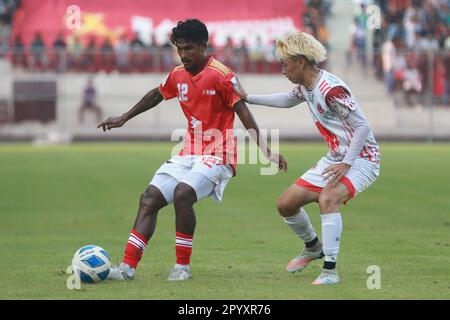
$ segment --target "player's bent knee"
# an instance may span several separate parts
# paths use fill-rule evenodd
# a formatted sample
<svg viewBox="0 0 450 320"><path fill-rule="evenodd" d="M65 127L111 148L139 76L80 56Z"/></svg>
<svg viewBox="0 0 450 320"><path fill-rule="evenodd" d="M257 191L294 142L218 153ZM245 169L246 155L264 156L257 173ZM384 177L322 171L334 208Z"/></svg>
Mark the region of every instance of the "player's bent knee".
<svg viewBox="0 0 450 320"><path fill-rule="evenodd" d="M189 206L193 205L196 201L196 197L195 190L191 189L193 188L189 186L188 185L183 183L179 183L176 187L174 191L174 204L176 207L181 206Z"/></svg>
<svg viewBox="0 0 450 320"><path fill-rule="evenodd" d="M322 212L326 212L334 210L339 204L340 198L338 194L334 192L322 192L319 196L319 205Z"/></svg>
<svg viewBox="0 0 450 320"><path fill-rule="evenodd" d="M277 208L280 215L284 217L288 217L293 215L297 213L299 208L297 204L290 201L285 197L281 196L277 201Z"/></svg>

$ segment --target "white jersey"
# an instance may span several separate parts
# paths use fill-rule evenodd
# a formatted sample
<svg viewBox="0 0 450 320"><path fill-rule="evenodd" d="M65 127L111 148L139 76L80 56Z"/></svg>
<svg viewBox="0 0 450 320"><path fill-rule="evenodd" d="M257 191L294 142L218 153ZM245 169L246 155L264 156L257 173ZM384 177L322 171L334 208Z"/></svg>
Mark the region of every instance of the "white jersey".
<svg viewBox="0 0 450 320"><path fill-rule="evenodd" d="M344 82L334 75L322 69L321 73L312 90L306 89L303 85L299 85L293 89L289 95L291 99L300 102L307 102L315 124L321 134L328 145L329 149L327 156L329 160L337 162L342 161L349 150L351 142L353 139L356 127L354 121L347 116L351 113L357 119L366 120L354 96L349 88ZM369 126L369 132L361 150L356 152L360 152L359 157L374 162L380 162L380 154L379 147Z"/></svg>

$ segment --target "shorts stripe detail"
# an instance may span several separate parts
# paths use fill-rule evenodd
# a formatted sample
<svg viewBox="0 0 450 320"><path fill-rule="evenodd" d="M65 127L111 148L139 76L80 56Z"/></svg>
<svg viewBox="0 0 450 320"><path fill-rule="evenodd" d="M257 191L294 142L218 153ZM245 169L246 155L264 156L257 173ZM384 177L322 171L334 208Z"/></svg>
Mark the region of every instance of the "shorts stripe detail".
<svg viewBox="0 0 450 320"><path fill-rule="evenodd" d="M301 178L298 178L295 182L295 184L306 189L314 192L319 193L323 190L323 188L312 184Z"/></svg>
<svg viewBox="0 0 450 320"><path fill-rule="evenodd" d="M344 176L338 181L341 183L344 185L345 185L349 192L349 199L347 201L352 199L354 197L355 193L355 187L354 187L352 182L346 177Z"/></svg>
<svg viewBox="0 0 450 320"><path fill-rule="evenodd" d="M312 184L301 178L298 178L295 182L295 184L308 190L313 192L320 193L323 189L323 187L320 187ZM338 181L341 183L348 189L349 193L349 198L346 202L352 199L355 195L356 190L352 183L348 178L344 176Z"/></svg>

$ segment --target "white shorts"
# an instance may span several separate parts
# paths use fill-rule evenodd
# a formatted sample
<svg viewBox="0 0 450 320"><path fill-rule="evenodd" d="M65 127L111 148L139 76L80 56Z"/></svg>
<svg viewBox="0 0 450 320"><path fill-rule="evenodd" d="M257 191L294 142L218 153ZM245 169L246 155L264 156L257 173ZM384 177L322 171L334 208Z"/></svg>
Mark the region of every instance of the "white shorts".
<svg viewBox="0 0 450 320"><path fill-rule="evenodd" d="M227 184L232 177L234 172L230 165L223 165L220 158L212 156L174 156L160 167L156 172L150 184L158 188L166 199L167 203L173 202L175 187L181 182L189 185L195 190L197 197L197 201L203 198L210 196L217 202L221 202L224 190Z"/></svg>
<svg viewBox="0 0 450 320"><path fill-rule="evenodd" d="M369 187L378 177L380 173L380 163L372 162L361 158L357 158L354 163L346 174L339 182L345 185L349 192L349 200ZM329 166L341 162L334 162L329 160L325 157L322 157L316 165L309 170L296 180L296 184L306 189L320 193L327 183L322 175L323 171Z"/></svg>

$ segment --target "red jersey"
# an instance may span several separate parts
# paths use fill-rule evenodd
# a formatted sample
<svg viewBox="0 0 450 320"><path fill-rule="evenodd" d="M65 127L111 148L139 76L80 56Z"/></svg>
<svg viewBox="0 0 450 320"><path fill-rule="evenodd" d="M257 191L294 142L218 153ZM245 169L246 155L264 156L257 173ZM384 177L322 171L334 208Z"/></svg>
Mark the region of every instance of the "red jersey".
<svg viewBox="0 0 450 320"><path fill-rule="evenodd" d="M235 171L237 152L234 131L234 121L235 113L233 109L235 103L240 101L240 97L234 92L231 81L235 75L230 69L210 56L206 65L202 71L194 76L181 65L174 68L168 75L166 80L158 87L165 100L177 97L188 122L188 129L184 141L184 146L179 155L211 155L221 158L223 164L230 164Z"/></svg>

